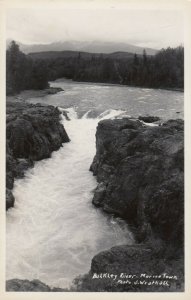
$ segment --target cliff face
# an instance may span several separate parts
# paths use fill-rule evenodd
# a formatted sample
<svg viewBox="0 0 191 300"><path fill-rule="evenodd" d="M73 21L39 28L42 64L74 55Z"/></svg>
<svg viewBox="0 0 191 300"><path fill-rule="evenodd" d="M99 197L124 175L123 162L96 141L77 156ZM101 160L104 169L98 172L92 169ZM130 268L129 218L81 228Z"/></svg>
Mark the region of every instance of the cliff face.
<svg viewBox="0 0 191 300"><path fill-rule="evenodd" d="M120 120L105 120L100 122L97 129L96 138L96 145L97 151L91 169L97 177L98 185L92 202L97 206L102 207L104 211L118 215L137 228L137 238L142 241L152 235L165 241L171 242L180 245L183 243L183 230L184 224L183 220L184 210L184 159L183 120L171 120L165 123L161 126L146 126L138 120L134 119L122 119Z"/></svg>
<svg viewBox="0 0 191 300"><path fill-rule="evenodd" d="M183 254L184 232L184 143L183 120L171 120L160 126L147 126L138 119L120 119L118 120L106 120L99 122L96 135L96 155L90 168L97 177L98 185L95 191L93 202L96 206L100 207L106 212L118 215L127 221L135 234L136 242L133 246L123 245L115 247L97 254L92 260L90 272L81 278L76 278L76 290L81 291L110 291L121 292L126 291L137 292L184 291L184 263ZM121 278L122 273L135 276L132 278ZM115 280L108 278L112 273L117 275ZM105 274L106 278L100 278L103 274ZM167 279L164 274L172 277Z"/></svg>
<svg viewBox="0 0 191 300"><path fill-rule="evenodd" d="M14 199L11 190L13 188L14 178L18 178L23 177L26 169L33 166L33 162L39 160L50 157L52 151L58 150L62 145L62 143L70 141L69 140L68 136L63 126L59 123L60 116L59 118L60 113L58 109L52 106L43 106L39 104L34 105L21 102L7 102L6 121L7 121L6 128L6 210L14 205Z"/></svg>

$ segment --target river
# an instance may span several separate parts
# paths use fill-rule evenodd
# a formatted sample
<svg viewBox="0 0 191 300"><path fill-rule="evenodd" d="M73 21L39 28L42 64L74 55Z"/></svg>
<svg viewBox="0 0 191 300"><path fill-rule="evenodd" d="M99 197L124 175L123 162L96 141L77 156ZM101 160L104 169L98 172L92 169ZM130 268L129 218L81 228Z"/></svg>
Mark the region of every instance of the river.
<svg viewBox="0 0 191 300"><path fill-rule="evenodd" d="M158 89L149 89L110 84L83 83L60 79L54 82L51 82L51 86L56 87L61 87L64 91L54 95L49 95L43 98L31 98L30 101L34 103L41 102L45 104L51 104L65 108L74 107L80 118L89 110L89 117L96 117L105 111L110 109L126 111L127 114L136 117L140 115L151 115L158 116L164 120L172 118L183 118L183 104L184 94L181 92Z"/></svg>
<svg viewBox="0 0 191 300"><path fill-rule="evenodd" d="M30 98L30 102L35 103L39 102L59 106L61 111L66 108L71 121L67 121L63 115L61 121L64 125L71 141L52 154L51 158L36 162L34 167L26 172L25 178L16 180L14 186L13 193L16 199L15 207L7 211L6 242L6 279L16 278L25 279L38 279L51 286L60 287L69 287L75 277L89 271L92 257L99 252L119 244L133 244L133 237L127 226L121 219L106 215L99 209L95 208L92 204L93 191L96 186L96 179L88 169L95 154L95 135L97 123L101 119L127 115L136 116L145 114L158 115L163 119L183 117L183 93L177 92L150 89L132 88L116 85L111 85L84 83L80 83L64 80L60 80L51 83L51 86L60 86L65 90L55 95L49 95L42 98Z"/></svg>

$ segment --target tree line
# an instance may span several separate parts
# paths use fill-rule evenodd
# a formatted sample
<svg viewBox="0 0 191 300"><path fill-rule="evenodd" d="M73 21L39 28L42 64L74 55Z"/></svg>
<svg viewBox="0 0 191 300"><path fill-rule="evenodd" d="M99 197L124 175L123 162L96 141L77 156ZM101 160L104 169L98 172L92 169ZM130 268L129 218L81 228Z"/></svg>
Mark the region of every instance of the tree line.
<svg viewBox="0 0 191 300"><path fill-rule="evenodd" d="M142 55L135 54L128 57L121 55L117 56L98 54L86 55L80 52L76 52L76 55L72 57L65 57L43 58L43 54L38 57L32 54L28 55L23 54L16 43L12 42L7 52L7 94L18 92L24 89L42 89L48 87L48 81L55 80L63 77L77 81L94 82L115 83L125 85L153 88L171 88L184 89L184 48L181 46L174 48L161 49L156 55L152 56L147 55L145 49Z"/></svg>
<svg viewBox="0 0 191 300"><path fill-rule="evenodd" d="M48 76L46 62L42 60L35 61L23 53L19 50L19 46L13 41L12 41L6 53L6 91L7 95L12 95L18 93L23 90L32 89L43 89L49 87L48 80Z"/></svg>
<svg viewBox="0 0 191 300"><path fill-rule="evenodd" d="M78 57L69 59L65 58L51 59L46 61L49 72L49 79L54 80L61 77L69 78L78 81L90 81L95 82L116 83L125 85L145 87L156 88L178 88L183 89L184 85L184 48L180 46L181 47L163 49L153 56L148 56L144 50L142 55L133 54L134 56L127 58L120 58L104 57L100 54L99 56L92 55L91 59L81 57L79 52Z"/></svg>

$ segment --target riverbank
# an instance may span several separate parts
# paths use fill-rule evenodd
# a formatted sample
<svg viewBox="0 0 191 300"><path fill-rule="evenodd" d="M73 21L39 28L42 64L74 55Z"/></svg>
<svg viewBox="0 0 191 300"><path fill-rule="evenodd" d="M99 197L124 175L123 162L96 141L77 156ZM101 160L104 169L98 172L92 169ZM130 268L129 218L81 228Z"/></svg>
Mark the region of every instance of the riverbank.
<svg viewBox="0 0 191 300"><path fill-rule="evenodd" d="M136 244L131 246L125 245L118 246L97 254L92 260L90 272L86 275L76 280L77 291L113 291L121 292L128 291L132 292L163 291L184 291L184 126L182 120L170 120L159 126L148 126L136 119L125 118L118 120L104 120L99 122L96 135L96 155L90 169L97 178L98 185L93 198L93 204L102 209L107 213L117 215L127 221L135 235ZM126 277L120 274L130 274L134 277ZM115 280L109 275L116 274ZM167 277L165 284L165 273Z"/></svg>
<svg viewBox="0 0 191 300"><path fill-rule="evenodd" d="M93 200L94 205L101 207L106 212L116 214L139 228L140 241L152 231L153 235L156 235L164 240L172 240L181 244L183 243L183 210L184 188L184 123L180 119L168 121L159 126L148 126L140 120L131 118L113 120L104 120L98 123L96 138L96 154L90 169L97 178L98 186L95 192ZM175 228L171 219L176 219L177 225ZM174 208L169 212L168 209L169 205Z"/></svg>
<svg viewBox="0 0 191 300"><path fill-rule="evenodd" d="M51 106L45 106L38 104L35 105L26 103L23 100L20 95L20 98L13 97L13 98L8 97L6 104L6 210L14 206L14 197L12 193L12 190L15 178L22 178L27 169L33 167L35 161L50 157L52 152L59 149L63 143L70 141L64 127L60 123L60 113L57 107ZM28 97L31 91L23 91L23 96ZM38 91L40 96L41 91Z"/></svg>
<svg viewBox="0 0 191 300"><path fill-rule="evenodd" d="M7 104L8 102L17 101L25 101L31 98L37 98L44 97L48 95L52 95L60 92L64 92L64 90L60 87L51 87L41 90L24 90L19 93L15 95L10 96L10 95L6 97Z"/></svg>

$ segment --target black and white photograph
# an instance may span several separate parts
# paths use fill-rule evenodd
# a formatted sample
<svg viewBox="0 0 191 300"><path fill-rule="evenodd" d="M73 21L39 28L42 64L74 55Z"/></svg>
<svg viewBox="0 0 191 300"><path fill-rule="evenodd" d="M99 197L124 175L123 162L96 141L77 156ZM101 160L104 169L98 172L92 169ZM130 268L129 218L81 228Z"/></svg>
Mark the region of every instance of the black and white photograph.
<svg viewBox="0 0 191 300"><path fill-rule="evenodd" d="M184 131L184 81L185 33L184 6L173 5L171 1L160 1L162 5L149 5L143 2L136 6L128 5L129 1L85 1L56 1L46 1L44 7L40 1L33 1L34 5L8 6L6 10L5 30L6 98L6 141L5 232L5 278L4 282L6 294L13 292L48 292L52 295L57 292L64 294L85 292L124 293L181 293L185 293L185 244Z"/></svg>

